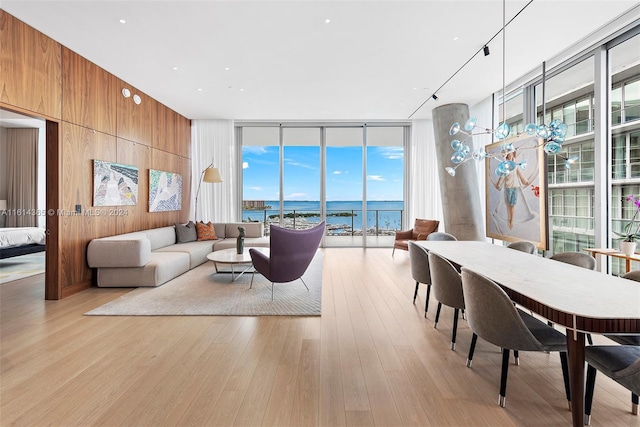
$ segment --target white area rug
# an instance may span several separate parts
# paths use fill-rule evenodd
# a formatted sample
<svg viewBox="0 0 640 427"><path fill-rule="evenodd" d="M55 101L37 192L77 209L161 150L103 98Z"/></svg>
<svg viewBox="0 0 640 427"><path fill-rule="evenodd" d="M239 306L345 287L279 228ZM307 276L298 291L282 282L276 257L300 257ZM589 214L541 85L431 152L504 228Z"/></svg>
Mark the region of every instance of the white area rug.
<svg viewBox="0 0 640 427"><path fill-rule="evenodd" d="M274 290L274 301L271 301L271 283L260 274L255 275L253 289L249 289L252 273L246 273L232 282L230 273L215 273L213 262L207 262L157 288L138 288L112 301L86 313L86 315L115 315L138 316L169 315L223 315L246 316L278 315L321 316L322 268L322 253L318 252L303 277L309 292L300 280L282 284L276 283Z"/></svg>
<svg viewBox="0 0 640 427"><path fill-rule="evenodd" d="M19 256L0 260L0 284L44 273L45 271L45 251L37 253Z"/></svg>

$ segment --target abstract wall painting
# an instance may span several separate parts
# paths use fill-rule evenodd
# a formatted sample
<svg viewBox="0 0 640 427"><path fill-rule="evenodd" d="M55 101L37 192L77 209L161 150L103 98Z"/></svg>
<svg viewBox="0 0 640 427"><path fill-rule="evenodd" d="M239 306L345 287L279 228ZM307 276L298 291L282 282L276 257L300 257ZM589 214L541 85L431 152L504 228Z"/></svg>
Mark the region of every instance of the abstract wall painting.
<svg viewBox="0 0 640 427"><path fill-rule="evenodd" d="M149 212L154 212L177 211L181 210L182 194L182 179L181 174L150 169L149 174Z"/></svg>
<svg viewBox="0 0 640 427"><path fill-rule="evenodd" d="M93 194L93 206L112 206L137 205L138 189L138 168L134 166L98 160L93 160L94 171Z"/></svg>
<svg viewBox="0 0 640 427"><path fill-rule="evenodd" d="M547 250L548 238L546 228L547 209L546 196L546 167L542 140L536 136L522 135L486 146L484 151L496 157L487 157L485 174L486 182L486 236L510 242L524 240L534 243L538 249ZM517 166L507 176L501 176L495 171L502 160L513 161ZM514 150L505 150L511 143Z"/></svg>

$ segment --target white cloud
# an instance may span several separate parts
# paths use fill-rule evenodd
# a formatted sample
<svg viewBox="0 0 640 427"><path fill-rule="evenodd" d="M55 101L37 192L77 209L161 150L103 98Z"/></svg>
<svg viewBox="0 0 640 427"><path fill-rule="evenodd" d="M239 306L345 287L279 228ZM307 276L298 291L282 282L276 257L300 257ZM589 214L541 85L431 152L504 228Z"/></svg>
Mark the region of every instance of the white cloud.
<svg viewBox="0 0 640 427"><path fill-rule="evenodd" d="M292 193L286 196L285 195L285 199L299 199L304 197L308 197L306 193Z"/></svg>
<svg viewBox="0 0 640 427"><path fill-rule="evenodd" d="M262 187L256 186L252 186L254 187L247 187L248 189L256 191L262 191Z"/></svg>
<svg viewBox="0 0 640 427"><path fill-rule="evenodd" d="M286 163L287 164L291 166L296 166L309 169L315 170L316 168L310 165L302 163L296 161L291 159L285 158L284 160Z"/></svg>
<svg viewBox="0 0 640 427"><path fill-rule="evenodd" d="M343 172L342 171L336 170L332 172L334 173L332 174L339 175Z"/></svg>
<svg viewBox="0 0 640 427"><path fill-rule="evenodd" d="M368 175L367 178L367 180L374 181L385 181L385 179L380 175Z"/></svg>
<svg viewBox="0 0 640 427"><path fill-rule="evenodd" d="M379 154L383 157L387 159L394 160L402 159L404 155L404 151L403 147L379 147L378 150Z"/></svg>
<svg viewBox="0 0 640 427"><path fill-rule="evenodd" d="M242 168L245 169L249 168L249 163L247 162L243 162L242 164Z"/></svg>
<svg viewBox="0 0 640 427"><path fill-rule="evenodd" d="M243 146L242 148L243 154L252 154L257 155L266 154L267 152L266 148L262 146Z"/></svg>

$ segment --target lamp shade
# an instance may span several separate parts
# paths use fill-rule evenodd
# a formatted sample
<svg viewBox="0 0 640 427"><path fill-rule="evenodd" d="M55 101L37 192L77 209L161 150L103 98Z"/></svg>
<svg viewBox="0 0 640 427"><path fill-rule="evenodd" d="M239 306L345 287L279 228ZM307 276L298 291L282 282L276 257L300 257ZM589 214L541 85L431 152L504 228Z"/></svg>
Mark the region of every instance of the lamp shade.
<svg viewBox="0 0 640 427"><path fill-rule="evenodd" d="M218 168L210 167L206 169L205 170L203 180L204 182L213 183L218 183L222 182L222 181Z"/></svg>
<svg viewBox="0 0 640 427"><path fill-rule="evenodd" d="M0 200L0 211L3 211L7 209L7 200Z"/></svg>

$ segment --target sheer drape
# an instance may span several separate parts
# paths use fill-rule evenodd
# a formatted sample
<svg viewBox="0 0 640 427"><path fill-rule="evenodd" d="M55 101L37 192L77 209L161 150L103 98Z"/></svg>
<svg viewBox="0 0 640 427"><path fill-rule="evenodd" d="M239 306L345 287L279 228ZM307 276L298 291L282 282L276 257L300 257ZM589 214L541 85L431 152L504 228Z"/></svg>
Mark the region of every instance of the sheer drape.
<svg viewBox="0 0 640 427"><path fill-rule="evenodd" d="M237 210L238 203L237 180L237 157L234 140L234 124L232 120L192 120L192 194L191 213L190 217L199 220L217 222L228 222L237 221L239 216ZM202 183L198 200L198 210L194 216L196 194L203 170L213 162L214 167L218 167L223 183Z"/></svg>
<svg viewBox="0 0 640 427"><path fill-rule="evenodd" d="M6 219L6 227L35 227L37 223L36 209L37 205L37 173L38 151L38 129L9 128L7 132L7 206L9 213Z"/></svg>
<svg viewBox="0 0 640 427"><path fill-rule="evenodd" d="M440 166L437 161L433 125L431 120L412 120L412 127L410 149L410 177L407 183L409 187L409 199L407 205L408 210L407 217L409 223L407 229L413 225L415 218L434 219L442 221L443 217L439 183L438 170ZM441 225L440 231L444 231Z"/></svg>

